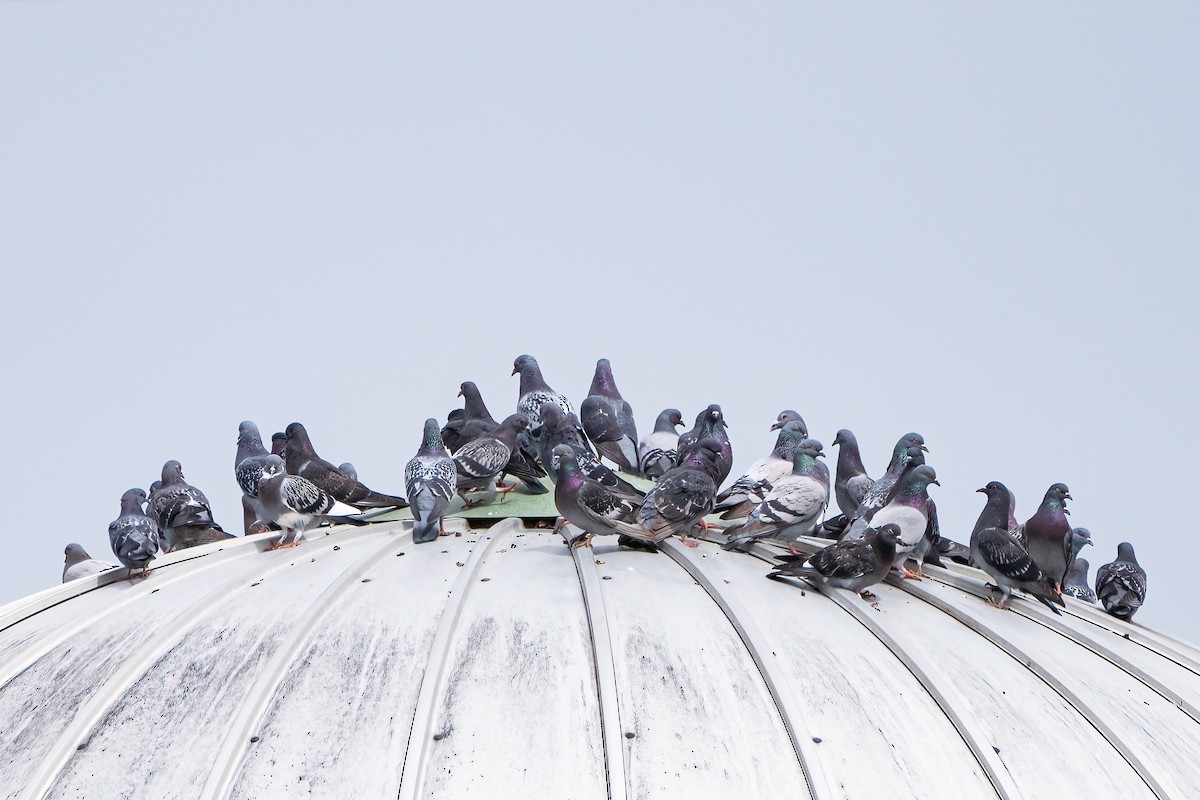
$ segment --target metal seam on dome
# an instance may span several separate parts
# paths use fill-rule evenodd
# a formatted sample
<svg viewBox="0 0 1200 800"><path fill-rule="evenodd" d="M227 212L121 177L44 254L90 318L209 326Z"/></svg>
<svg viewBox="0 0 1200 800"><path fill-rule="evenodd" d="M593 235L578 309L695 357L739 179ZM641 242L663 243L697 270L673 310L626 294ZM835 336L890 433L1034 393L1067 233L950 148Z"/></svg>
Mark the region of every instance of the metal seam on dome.
<svg viewBox="0 0 1200 800"><path fill-rule="evenodd" d="M960 716L954 706L919 663L913 653L909 652L873 619L843 596L840 590L823 591L821 588L800 580L827 598L857 621L883 645L909 671L946 717L982 769L994 791L1001 800L1019 800L1023 796L1002 760L997 759L994 749L983 744L985 739L965 717ZM774 566L777 562L766 545L756 543L749 546L748 553ZM947 684L951 690L957 692L952 685ZM721 542L710 540L717 545Z"/></svg>
<svg viewBox="0 0 1200 800"><path fill-rule="evenodd" d="M1150 771L1091 707L1020 648L970 615L950 605L923 588L911 585L911 581L899 581L889 577L888 583L925 602L950 616L991 643L1027 669L1076 710L1130 766L1156 796L1168 800L1172 797Z"/></svg>
<svg viewBox="0 0 1200 800"><path fill-rule="evenodd" d="M626 748L620 717L616 674L606 608L596 568L594 551L589 547L570 548L576 567L589 625L596 678L609 800L626 800L630 795L627 781Z"/></svg>
<svg viewBox="0 0 1200 800"><path fill-rule="evenodd" d="M729 620L755 663L780 715L808 785L810 796L815 800L835 797L825 776L820 756L813 746L813 733L804 715L802 704L797 701L786 680L772 669L762 650L777 652L781 648L771 645L769 636L755 624L735 593L723 591L701 570L694 556L672 538L661 543L662 549L700 584ZM755 642L766 643L763 648L756 647Z"/></svg>
<svg viewBox="0 0 1200 800"><path fill-rule="evenodd" d="M248 587L245 577L240 575L221 585L158 626L156 634L135 651L137 655L127 660L123 666L106 681L76 713L71 725L62 733L20 795L23 800L46 796L78 748L78 743L92 732L108 712L150 668L204 619L220 608L220 603L212 603L208 611L197 614L194 608L209 605L209 601L223 600L237 590L245 591ZM285 561L263 573L264 577L289 569L292 562ZM338 544L331 542L329 550Z"/></svg>
<svg viewBox="0 0 1200 800"><path fill-rule="evenodd" d="M290 668L308 641L321 618L332 609L334 598L350 586L386 552L411 543L411 525L410 530L397 539L389 537L383 547L376 548L358 558L329 584L308 606L260 672L249 695L240 703L238 714L227 727L226 734L200 796L208 798L229 797L247 752L246 743L251 733L262 721Z"/></svg>
<svg viewBox="0 0 1200 800"><path fill-rule="evenodd" d="M442 696L452 646L457 630L457 623L466 599L475 583L478 572L497 542L522 527L520 519L508 518L486 530L482 530L455 583L431 644L429 661L422 679L401 771L400 785L397 794L398 800L414 800L419 794L428 767L426 753L434 725L438 699Z"/></svg>

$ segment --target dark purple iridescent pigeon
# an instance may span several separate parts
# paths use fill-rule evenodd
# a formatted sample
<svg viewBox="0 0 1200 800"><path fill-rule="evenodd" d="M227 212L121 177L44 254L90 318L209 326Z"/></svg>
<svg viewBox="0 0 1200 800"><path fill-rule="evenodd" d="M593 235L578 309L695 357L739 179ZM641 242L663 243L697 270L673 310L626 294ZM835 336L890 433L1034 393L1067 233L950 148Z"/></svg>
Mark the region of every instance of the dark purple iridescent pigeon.
<svg viewBox="0 0 1200 800"><path fill-rule="evenodd" d="M1147 576L1145 570L1138 564L1132 543L1123 542L1118 545L1118 555L1116 560L1100 567L1097 571L1095 590L1098 601L1109 614L1125 621L1130 621L1138 609L1144 604L1147 588Z"/></svg>
<svg viewBox="0 0 1200 800"><path fill-rule="evenodd" d="M1064 502L1071 498L1068 487L1062 483L1055 483L1049 487L1040 506L1033 516L1024 523L1024 537L1027 550L1042 572L1060 589L1067 573L1072 547L1071 527L1067 519L1069 513Z"/></svg>
<svg viewBox="0 0 1200 800"><path fill-rule="evenodd" d="M633 535L640 541L651 544L655 541L653 536L643 536L636 522L642 501L618 493L585 475L579 467L573 449L564 443L552 448L550 466L555 479L555 504L563 519L584 531L585 535L570 542L572 547L585 546L591 543L591 537L598 535ZM619 530L617 523L627 526Z"/></svg>
<svg viewBox="0 0 1200 800"><path fill-rule="evenodd" d="M405 471L406 492L414 519L413 530L413 543L424 543L436 540L442 531L443 514L455 494L457 486L457 473L456 462L447 454L436 419L429 418L424 425L422 442L415 456L406 464Z"/></svg>
<svg viewBox="0 0 1200 800"><path fill-rule="evenodd" d="M1055 605L1064 606L1060 593L1052 581L1044 575L1022 544L1002 525L1006 524L1011 495L1006 487L998 481L992 481L978 491L986 494L988 498L970 539L971 565L982 570L993 579L999 598L994 591L988 602L993 606L1003 609L1007 608L1014 590L1019 589L1033 596L1056 614L1060 614Z"/></svg>
<svg viewBox="0 0 1200 800"><path fill-rule="evenodd" d="M639 443L639 465L641 474L650 479L657 479L676 465L678 454L678 444L679 436L676 426L683 424L681 414L677 409L667 408L661 412L657 418L652 432Z"/></svg>
<svg viewBox="0 0 1200 800"><path fill-rule="evenodd" d="M625 472L638 473L638 438L632 407L624 400L616 386L609 360L602 358L597 361L594 376L587 396L580 406L579 418L586 435L595 445L600 455L616 464Z"/></svg>
<svg viewBox="0 0 1200 800"><path fill-rule="evenodd" d="M715 511L722 512L721 519L737 519L746 517L765 497L777 482L792 471L795 449L807 437L803 422L792 421L785 424L780 430L773 450L768 456L755 462L744 475L740 477L729 487L718 494Z"/></svg>
<svg viewBox="0 0 1200 800"><path fill-rule="evenodd" d="M727 427L721 408L718 404L711 404L697 416L694 428L678 437L678 462L682 464L688 458L690 449L695 448L701 439L712 438L720 444L720 459L718 463L719 474L716 479L718 486L726 479L732 467L733 460L731 445L726 431Z"/></svg>

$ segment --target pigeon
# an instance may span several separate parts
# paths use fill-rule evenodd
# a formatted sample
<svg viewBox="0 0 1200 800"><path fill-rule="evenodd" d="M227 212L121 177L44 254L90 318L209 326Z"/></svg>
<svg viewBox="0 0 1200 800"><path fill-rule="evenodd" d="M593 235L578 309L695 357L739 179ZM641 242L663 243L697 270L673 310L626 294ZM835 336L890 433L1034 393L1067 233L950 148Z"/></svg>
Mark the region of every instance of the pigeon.
<svg viewBox="0 0 1200 800"><path fill-rule="evenodd" d="M929 485L939 485L934 468L924 464L913 466L910 461L910 468L905 470L895 485L887 503L872 515L871 525L877 528L887 524L894 524L899 528L900 534L893 566L906 578L921 578L921 565L930 546L930 523L933 513L928 492ZM916 560L917 568L915 572L908 569L905 562L910 558Z"/></svg>
<svg viewBox="0 0 1200 800"><path fill-rule="evenodd" d="M578 426L578 422L574 414L564 413L558 405L552 402L546 402L540 411L541 425L533 433L539 456L543 463L548 463L552 457L553 449L559 445L567 445L572 449L579 467L584 474L623 495L640 500L645 495L598 460Z"/></svg>
<svg viewBox="0 0 1200 800"><path fill-rule="evenodd" d="M505 419L493 432L463 446L453 457L456 465L456 488L468 505L480 505L492 502L497 491L496 480L508 464L519 433L528 429L528 421L524 415L514 414ZM505 487L499 490L503 492L511 491L513 487ZM483 494L477 498L475 493L481 490Z"/></svg>
<svg viewBox="0 0 1200 800"><path fill-rule="evenodd" d="M302 541L306 531L322 523L336 523L360 526L368 524L364 519L329 514L337 500L328 492L304 477L286 473L283 460L278 455L269 455L266 461L259 482L259 497L270 520L280 526L281 534L269 549L284 548L298 546Z"/></svg>
<svg viewBox="0 0 1200 800"><path fill-rule="evenodd" d="M337 466L337 470L351 480L356 481L358 480L357 470L351 462L345 462Z"/></svg>
<svg viewBox="0 0 1200 800"><path fill-rule="evenodd" d="M677 449L679 464L687 459L689 449L696 446L702 438L713 438L720 444L721 457L718 463L719 473L716 479L718 486L726 479L732 467L733 462L731 445L726 432L727 427L721 408L718 404L711 404L697 416L694 428L679 437Z"/></svg>
<svg viewBox="0 0 1200 800"><path fill-rule="evenodd" d="M971 564L987 573L996 583L995 588L1001 593L998 601L994 592L987 602L1000 609L1007 608L1014 589L1020 589L1030 594L1057 614L1061 613L1054 605L1064 606L1061 595L1052 581L1043 574L1028 552L1008 531L1000 527L982 527L978 523L970 539ZM1004 484L993 481L977 491L987 494L988 500L979 521L984 524L987 519L1005 519L1011 496Z"/></svg>
<svg viewBox="0 0 1200 800"><path fill-rule="evenodd" d="M285 449L287 442L287 435L283 432L275 432L272 436L271 454L278 455L282 458L285 457Z"/></svg>
<svg viewBox="0 0 1200 800"><path fill-rule="evenodd" d="M1072 543L1071 527L1066 518L1069 513L1065 506L1065 501L1071 498L1067 485L1056 483L1049 487L1040 506L1033 516L1024 523L1024 537L1027 550L1040 569L1060 590L1068 569Z"/></svg>
<svg viewBox="0 0 1200 800"><path fill-rule="evenodd" d="M657 479L675 466L677 457L678 436L675 427L682 424L682 415L677 409L667 408L660 413L656 420L653 431L639 443L639 467L641 474L650 479Z"/></svg>
<svg viewBox="0 0 1200 800"><path fill-rule="evenodd" d="M987 528L995 528L1011 531L1009 527L1009 509L1012 504L1010 490L1002 483L998 481L991 481L983 488L977 491L987 494L988 499L972 530L972 535Z"/></svg>
<svg viewBox="0 0 1200 800"><path fill-rule="evenodd" d="M603 358L598 360L589 393L580 406L579 418L586 434L595 445L601 456L618 465L622 471L635 473L639 470L638 439L632 408L622 397L615 384L609 360Z"/></svg>
<svg viewBox="0 0 1200 800"><path fill-rule="evenodd" d="M767 457L754 463L744 475L739 478L728 488L718 494L715 511L722 512L721 519L745 518L760 503L778 480L792 471L794 452L799 443L807 438L803 423L796 421L787 422L780 430L774 449Z"/></svg>
<svg viewBox="0 0 1200 800"><path fill-rule="evenodd" d="M847 518L851 518L862 502L873 483L866 471L862 461L857 439L849 429L839 429L833 441L834 445L840 446L834 482L834 495L839 508Z"/></svg>
<svg viewBox="0 0 1200 800"><path fill-rule="evenodd" d="M447 454L436 419L430 418L425 421L422 443L414 458L407 463L405 469L405 479L406 491L414 519L413 532L414 543L424 543L436 540L442 530L442 517L456 491L457 479L456 462Z"/></svg>
<svg viewBox="0 0 1200 800"><path fill-rule="evenodd" d="M149 563L159 550L159 528L155 521L144 513L142 505L147 499L146 492L138 487L126 491L121 497L120 516L108 525L110 543L114 554L121 563L130 570L130 578L135 570L141 570L142 578L148 574Z"/></svg>
<svg viewBox="0 0 1200 800"><path fill-rule="evenodd" d="M464 398L464 406L455 420L453 411L441 433L444 442L452 454L466 444L492 432L499 424L489 412L475 383L467 380L460 385L459 396Z"/></svg>
<svg viewBox="0 0 1200 800"><path fill-rule="evenodd" d="M642 537L640 531L635 528L641 501L620 494L585 475L579 467L573 449L564 443L553 448L550 461L555 484L554 496L557 509L564 520L582 529L585 535L570 543L572 547L586 546L594 535L612 535L632 531L642 541L653 543L653 537ZM628 526L618 531L617 522Z"/></svg>
<svg viewBox="0 0 1200 800"><path fill-rule="evenodd" d="M687 534L698 523L704 528L703 517L712 512L717 489L716 476L720 468L722 444L714 439L706 438L695 444L681 463L663 476L645 497L638 510L636 524L628 524L617 521L613 524L621 533L644 542L658 543L675 534L679 535L683 544L693 548L698 544L687 539Z"/></svg>
<svg viewBox="0 0 1200 800"><path fill-rule="evenodd" d="M809 566L804 566L806 555L786 555L779 557L783 563L766 577L773 578L787 576L800 577L856 592L866 600L874 601L877 597L866 589L884 580L891 568L900 534L899 526L887 524L878 529L869 529L862 539L844 540L825 547L807 559Z"/></svg>
<svg viewBox="0 0 1200 800"><path fill-rule="evenodd" d="M849 518L849 525L844 537L859 538L872 520L874 513L886 503L890 493L911 459L920 457L928 450L921 435L911 431L900 438L894 448L892 458L884 475L872 483L859 506Z"/></svg>
<svg viewBox="0 0 1200 800"><path fill-rule="evenodd" d="M321 458L315 451L305 428L300 422L293 422L286 427L286 444L283 457L289 474L304 477L336 500L360 509L367 508L402 508L408 505L406 498L374 492L362 483L343 474L331 463Z"/></svg>
<svg viewBox="0 0 1200 800"><path fill-rule="evenodd" d="M258 499L257 485L266 459L270 454L264 446L257 426L252 421L244 421L239 424L239 429L235 459L235 478L243 494L244 524L244 532L250 534L252 528L258 529L256 523L266 520L267 516Z"/></svg>
<svg viewBox="0 0 1200 800"><path fill-rule="evenodd" d="M1068 554L1068 574L1083 547L1093 545L1092 538L1090 532L1087 528L1079 527L1071 529L1071 539L1070 550Z"/></svg>
<svg viewBox="0 0 1200 800"><path fill-rule="evenodd" d="M463 444L461 433L465 417L465 409L459 408L448 411L446 424L441 428L440 433L444 443L451 453L456 452Z"/></svg>
<svg viewBox="0 0 1200 800"><path fill-rule="evenodd" d="M1063 594L1072 596L1081 601L1093 604L1097 602L1097 597L1090 584L1088 575L1090 567L1089 562L1083 558L1076 558L1070 568L1062 590Z"/></svg>
<svg viewBox="0 0 1200 800"><path fill-rule="evenodd" d="M771 426L771 430L780 430L790 422L797 422L800 426L803 432L802 438L808 438L808 429L803 419L799 413L793 410L787 409L780 412L777 416L775 423Z"/></svg>
<svg viewBox="0 0 1200 800"><path fill-rule="evenodd" d="M1147 587L1147 578L1145 570L1138 564L1132 544L1123 541L1118 547L1117 560L1098 568L1095 586L1095 593L1099 602L1109 614L1127 622L1131 620L1136 612L1144 603Z"/></svg>
<svg viewBox="0 0 1200 800"><path fill-rule="evenodd" d="M212 542L234 538L214 522L210 504L203 492L186 482L179 461L171 460L163 465L161 484L149 499L147 511L153 517L161 532L160 538L164 552L170 552Z"/></svg>
<svg viewBox="0 0 1200 800"><path fill-rule="evenodd" d="M112 564L92 558L80 544L72 543L65 546L65 560L62 578L63 583L116 568Z"/></svg>
<svg viewBox="0 0 1200 800"><path fill-rule="evenodd" d="M521 355L515 359L512 375L520 374L519 397L516 411L529 421L531 430L542 423L540 415L543 405L548 402L556 403L567 415L575 411L565 396L556 392L546 384L537 361L532 355Z"/></svg>
<svg viewBox="0 0 1200 800"><path fill-rule="evenodd" d="M792 471L777 481L772 489L750 513L745 523L728 529L729 539L722 547L727 550L741 549L748 543L768 537L793 541L800 536L813 535L829 502L830 486L828 468L816 459L823 456L821 442L806 438L795 448Z"/></svg>

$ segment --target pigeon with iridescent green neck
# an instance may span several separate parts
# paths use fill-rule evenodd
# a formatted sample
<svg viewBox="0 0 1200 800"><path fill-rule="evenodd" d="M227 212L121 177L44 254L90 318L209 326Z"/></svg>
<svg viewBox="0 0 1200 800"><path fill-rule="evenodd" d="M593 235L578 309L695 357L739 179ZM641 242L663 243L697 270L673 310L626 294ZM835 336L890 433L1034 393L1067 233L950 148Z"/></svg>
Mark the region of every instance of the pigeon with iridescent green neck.
<svg viewBox="0 0 1200 800"><path fill-rule="evenodd" d="M444 446L436 419L430 418L425 421L422 442L415 456L405 465L405 477L406 493L414 519L413 530L413 543L423 543L435 540L442 531L442 520L444 512L455 494L457 485L457 470L455 461L449 456Z"/></svg>
<svg viewBox="0 0 1200 800"><path fill-rule="evenodd" d="M919 457L928 450L921 435L913 431L901 437L894 447L892 457L885 474L875 481L866 492L860 505L850 517L850 522L842 538L859 538L865 531L872 519L875 512L885 504L894 486L912 458Z"/></svg>
<svg viewBox="0 0 1200 800"><path fill-rule="evenodd" d="M785 424L780 431L773 450L768 456L754 463L745 474L740 477L729 487L718 494L715 511L722 512L721 519L736 519L746 517L760 503L778 481L792 471L795 449L807 436L802 422L791 421Z"/></svg>
<svg viewBox="0 0 1200 800"><path fill-rule="evenodd" d="M749 514L744 524L727 529L730 539L722 546L727 550L742 549L749 543L767 538L778 539L792 545L800 536L813 535L829 502L830 485L828 468L817 459L823 456L821 442L807 438L796 446L793 456L793 467L790 473L779 479L756 507Z"/></svg>
<svg viewBox="0 0 1200 800"><path fill-rule="evenodd" d="M1091 586L1089 578L1090 565L1086 558L1075 558L1070 568L1062 591L1064 595L1069 595L1083 602L1096 603L1097 597Z"/></svg>
<svg viewBox="0 0 1200 800"><path fill-rule="evenodd" d="M700 440L710 438L716 440L720 446L720 458L718 464L719 473L716 479L718 486L726 479L732 467L733 459L731 445L726 431L727 427L720 404L711 404L697 416L694 428L678 437L678 460L680 464L688 458L691 449L697 446Z"/></svg>
<svg viewBox="0 0 1200 800"><path fill-rule="evenodd" d="M1067 519L1068 511L1065 504L1071 498L1068 487L1062 483L1055 483L1049 487L1040 506L1033 516L1024 523L1024 536L1027 550L1042 572L1060 589L1068 569L1072 545L1071 527Z"/></svg>
<svg viewBox="0 0 1200 800"><path fill-rule="evenodd" d="M638 471L638 437L632 407L624 400L616 386L609 360L602 358L597 362L593 379L588 395L580 406L579 418L586 435L595 445L600 455L616 464L624 471L634 473Z"/></svg>
<svg viewBox="0 0 1200 800"><path fill-rule="evenodd" d="M1118 547L1118 555L1116 560L1100 567L1097 572L1095 591L1098 601L1109 614L1125 621L1130 621L1135 613L1144 603L1147 587L1147 576L1145 570L1139 566L1132 544L1123 541Z"/></svg>
<svg viewBox="0 0 1200 800"><path fill-rule="evenodd" d="M872 516L871 525L876 528L893 523L899 528L900 534L893 566L906 578L919 578L924 557L930 546L930 522L933 512L928 491L930 485L940 485L933 468L927 465L919 465L906 470L897 482L887 503ZM915 560L917 567L916 571L909 570L905 564L908 559Z"/></svg>
<svg viewBox="0 0 1200 800"><path fill-rule="evenodd" d="M676 426L683 424L681 414L677 409L667 408L660 413L656 420L653 431L639 443L639 464L641 473L648 478L656 480L676 465L679 435Z"/></svg>

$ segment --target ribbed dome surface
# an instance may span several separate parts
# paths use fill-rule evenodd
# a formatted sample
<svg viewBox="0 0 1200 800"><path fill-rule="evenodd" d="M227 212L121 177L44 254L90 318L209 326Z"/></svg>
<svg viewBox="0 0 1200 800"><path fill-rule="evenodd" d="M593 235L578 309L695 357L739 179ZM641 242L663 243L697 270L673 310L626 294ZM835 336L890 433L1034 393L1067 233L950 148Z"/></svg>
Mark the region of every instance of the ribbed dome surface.
<svg viewBox="0 0 1200 800"><path fill-rule="evenodd" d="M13 797L269 798L274 797L529 798L680 797L951 798L1200 797L1200 651L1163 634L1119 622L1070 599L1062 618L1019 598L1008 613L984 604L981 572L928 568L926 581L878 586L879 611L840 589L822 593L764 579L770 547L739 555L705 542L693 551L672 540L660 555L617 549L610 539L572 552L555 533L508 518L485 530L452 519L453 536L415 547L404 521L317 533L297 549L265 552L261 535L166 556L147 580L119 581L119 570L58 587L0 609L0 796Z"/></svg>

